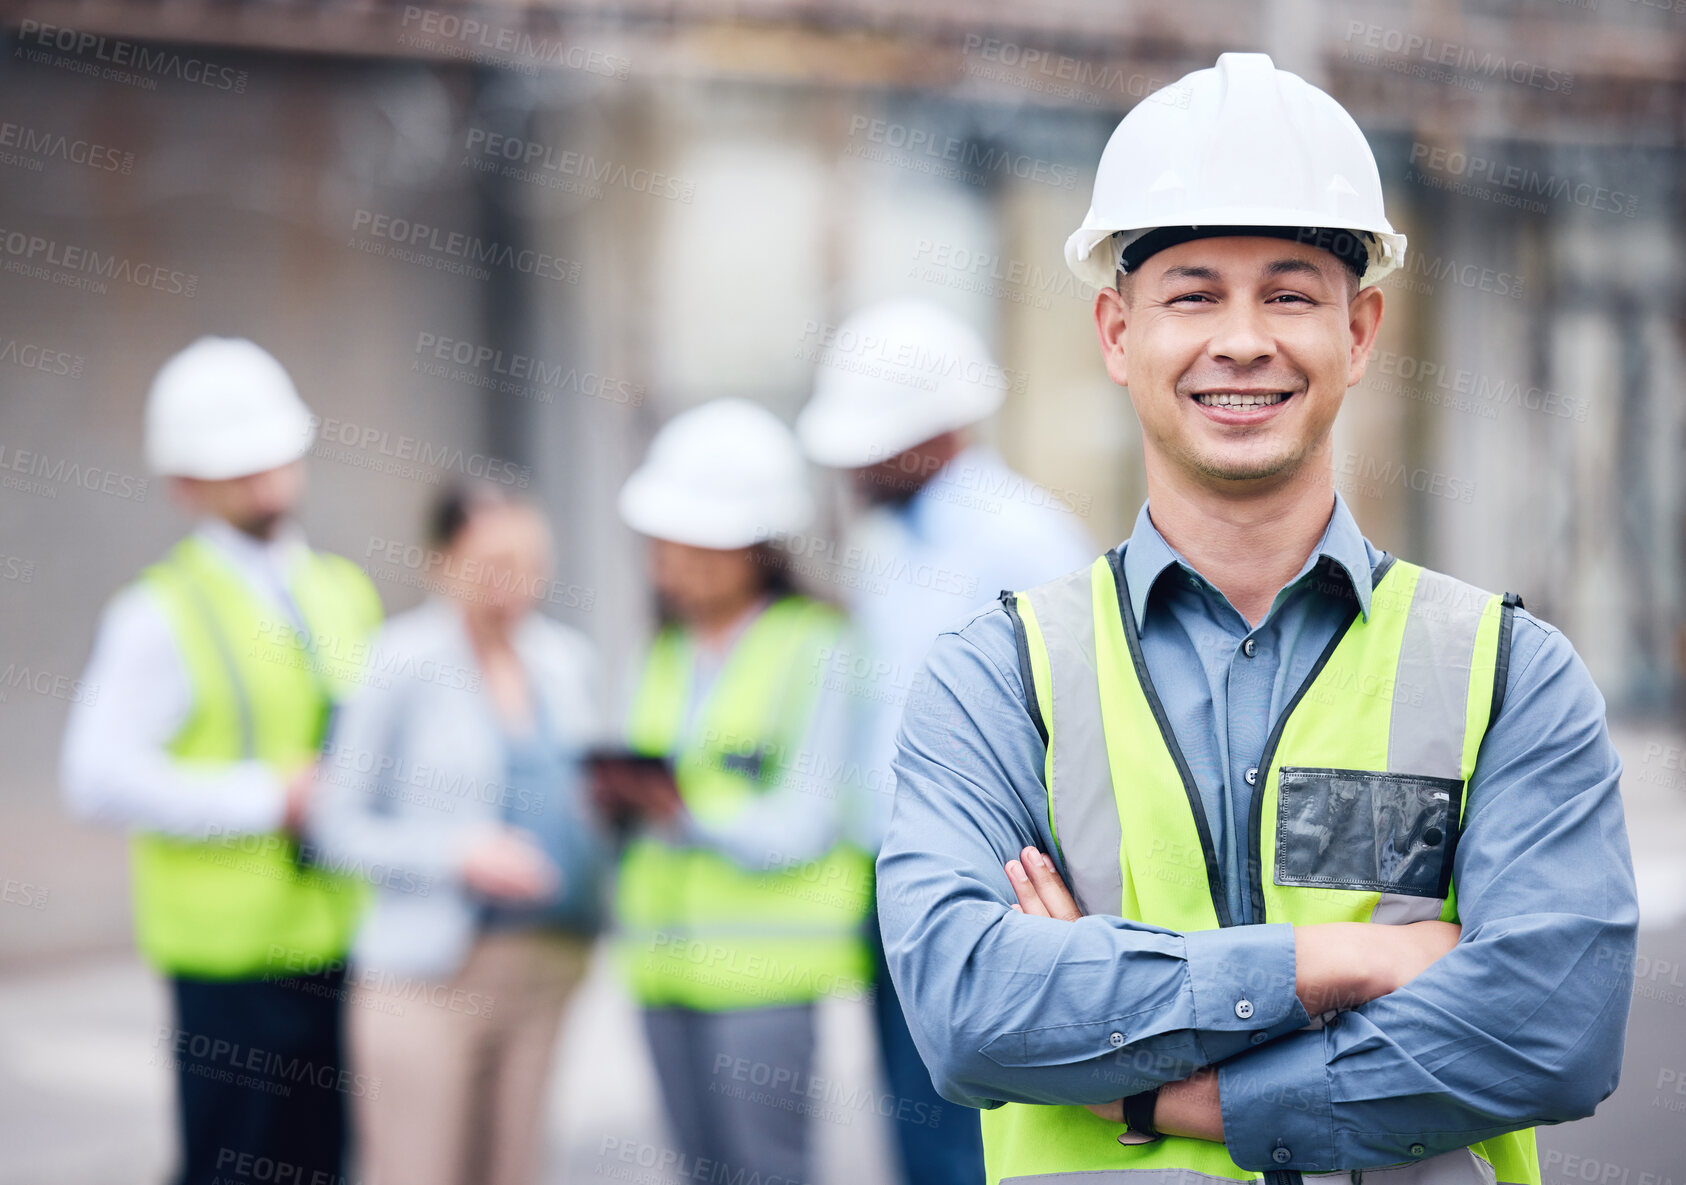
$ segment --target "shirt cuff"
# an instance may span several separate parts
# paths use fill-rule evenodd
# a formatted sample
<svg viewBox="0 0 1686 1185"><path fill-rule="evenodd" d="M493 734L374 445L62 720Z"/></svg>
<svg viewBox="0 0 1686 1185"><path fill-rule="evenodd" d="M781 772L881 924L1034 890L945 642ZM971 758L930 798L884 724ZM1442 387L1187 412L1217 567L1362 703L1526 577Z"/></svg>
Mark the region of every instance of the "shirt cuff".
<svg viewBox="0 0 1686 1185"><path fill-rule="evenodd" d="M1335 1162L1332 1113L1324 1029L1302 1033L1235 1058L1218 1067L1220 1101L1226 1146L1237 1166L1256 1171L1332 1171L1339 1167Z"/></svg>
<svg viewBox="0 0 1686 1185"><path fill-rule="evenodd" d="M254 760L244 760L217 772L210 780L216 783L218 817L206 826L207 838L278 832L285 823L287 800L287 782L268 765ZM198 776L197 771L191 771L189 776Z"/></svg>
<svg viewBox="0 0 1686 1185"><path fill-rule="evenodd" d="M1184 936L1188 976L1194 999L1195 1032L1207 1065L1219 1062L1308 1024L1310 1018L1297 997L1293 927L1287 924L1267 924L1188 932Z"/></svg>

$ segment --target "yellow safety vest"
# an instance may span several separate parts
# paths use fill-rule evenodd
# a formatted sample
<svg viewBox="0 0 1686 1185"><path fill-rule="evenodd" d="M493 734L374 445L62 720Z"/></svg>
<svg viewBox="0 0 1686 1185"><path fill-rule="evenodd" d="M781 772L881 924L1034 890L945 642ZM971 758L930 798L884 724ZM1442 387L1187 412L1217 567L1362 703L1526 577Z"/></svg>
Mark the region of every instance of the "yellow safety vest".
<svg viewBox="0 0 1686 1185"><path fill-rule="evenodd" d="M365 640L381 619L380 598L356 564L337 556L308 551L290 575L288 590L309 628L307 638L286 615L258 597L231 564L198 536L189 536L140 577L170 625L188 674L192 707L167 750L181 764L217 767L255 759L285 778L316 758L333 703L348 693L358 675ZM133 839L133 895L138 945L150 962L168 974L215 979L245 978L302 967L315 969L344 956L365 896L361 879L332 874L300 858L297 842L283 831L192 841L149 832Z"/></svg>
<svg viewBox="0 0 1686 1185"><path fill-rule="evenodd" d="M818 861L766 872L747 870L708 849L675 847L650 834L631 840L622 857L617 894L620 960L636 997L645 1006L678 1006L715 1011L812 1001L823 995L860 999L870 992L871 966L861 929L872 899L871 862L860 849L841 843ZM801 767L815 756L801 751L828 656L840 645L843 619L825 604L793 595L770 605L746 628L706 697L691 735L682 735L692 664L691 641L681 629L661 630L652 647L629 719L629 741L635 751L669 758L686 808L702 822L728 823L782 776L805 776ZM822 770L814 780L816 794L840 794L841 787Z"/></svg>
<svg viewBox="0 0 1686 1185"><path fill-rule="evenodd" d="M1338 630L1268 738L1247 827L1249 889L1254 923L1405 922L1457 918L1452 872L1467 783L1503 690L1512 599L1488 594L1446 576L1387 558L1376 572L1369 613ZM1186 932L1232 925L1200 796L1149 678L1117 551L1088 568L1003 600L1017 630L1034 709L1047 738L1045 774L1053 829L1073 895L1085 913L1112 915ZM1080 1107L1009 1104L982 1114L989 1181L1073 1185L1160 1185L1266 1179L1235 1164L1222 1144L1175 1136L1136 1146L1117 1143L1120 1127ZM1541 1179L1531 1128L1416 1161L1393 1175L1365 1173L1368 1180L1431 1185L1538 1185ZM1302 1175L1306 1181L1351 1179L1344 1173Z"/></svg>

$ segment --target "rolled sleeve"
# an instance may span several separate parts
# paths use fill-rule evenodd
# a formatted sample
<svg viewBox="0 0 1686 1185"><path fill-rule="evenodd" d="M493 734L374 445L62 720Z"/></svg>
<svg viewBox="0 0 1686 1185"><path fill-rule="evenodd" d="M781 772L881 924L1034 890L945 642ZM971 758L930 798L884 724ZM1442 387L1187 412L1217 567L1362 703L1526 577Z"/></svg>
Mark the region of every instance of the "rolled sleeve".
<svg viewBox="0 0 1686 1185"><path fill-rule="evenodd" d="M1292 930L1274 926L1183 934L1110 916L1089 916L1072 923L1018 914L1003 865L1029 844L1054 854L1042 775L1043 747L1024 706L1009 622L995 609L977 616L962 632L942 634L931 652L919 697L909 701L897 747L895 806L878 868L880 921L890 968L914 1037L942 1095L960 1104L987 1107L1005 1101L1057 1104L1103 1103L1187 1076L1220 1056L1249 1046L1259 1030L1273 1037L1308 1020L1294 995Z"/></svg>
<svg viewBox="0 0 1686 1185"><path fill-rule="evenodd" d="M1614 1090L1619 1076L1630 997L1638 912L1619 791L1620 762L1607 736L1603 699L1563 635L1519 613L1504 709L1484 740L1473 778L1453 876L1462 931L1458 946L1401 989L1341 1015L1324 1030L1295 1033L1225 1062L1218 1074L1229 1154L1245 1169L1363 1170L1430 1156L1522 1128L1583 1118Z"/></svg>

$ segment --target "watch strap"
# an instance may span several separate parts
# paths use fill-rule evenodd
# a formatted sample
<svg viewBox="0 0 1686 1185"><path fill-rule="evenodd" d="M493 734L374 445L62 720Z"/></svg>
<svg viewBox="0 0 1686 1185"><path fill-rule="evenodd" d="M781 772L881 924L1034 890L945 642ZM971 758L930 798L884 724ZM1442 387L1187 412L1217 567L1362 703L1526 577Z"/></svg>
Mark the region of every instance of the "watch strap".
<svg viewBox="0 0 1686 1185"><path fill-rule="evenodd" d="M1153 1139L1159 1138L1160 1134L1152 1123L1159 1092L1159 1087L1154 1088L1123 1099L1121 1105L1124 1122L1130 1132Z"/></svg>

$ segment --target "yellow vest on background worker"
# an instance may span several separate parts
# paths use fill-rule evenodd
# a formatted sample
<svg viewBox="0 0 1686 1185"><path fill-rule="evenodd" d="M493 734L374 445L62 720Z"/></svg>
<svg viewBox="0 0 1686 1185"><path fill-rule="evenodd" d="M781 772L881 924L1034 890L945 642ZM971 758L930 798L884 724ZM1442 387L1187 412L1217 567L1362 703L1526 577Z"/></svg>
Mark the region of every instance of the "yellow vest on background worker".
<svg viewBox="0 0 1686 1185"><path fill-rule="evenodd" d="M621 959L636 999L646 1007L679 1006L708 1011L808 1002L827 995L858 999L871 980L871 962L860 931L872 895L870 862L861 850L842 842L819 860L784 869L751 872L712 850L675 847L647 833L630 842L622 860L617 898ZM707 695L689 736L683 731L692 665L691 645L683 631L670 626L656 636L628 720L628 742L635 751L670 758L684 807L704 823L727 824L797 760L810 721L823 657L836 651L843 629L842 615L819 601L789 595L771 604L748 626Z"/></svg>
<svg viewBox="0 0 1686 1185"><path fill-rule="evenodd" d="M1387 558L1376 571L1369 613L1338 632L1279 720L1265 748L1246 832L1253 923L1457 921L1453 867L1467 784L1504 683L1512 599L1488 594L1441 574ZM1187 932L1235 924L1215 873L1217 862L1195 787L1151 686L1117 551L1073 574L1003 599L1024 644L1033 705L1047 736L1046 779L1053 832L1074 898L1084 910ZM1081 1107L1008 1104L982 1114L988 1173L991 1182L1109 1182L1178 1185L1190 1179L1256 1181L1265 1175L1236 1166L1222 1143L1172 1136L1141 1144L1119 1144L1118 1125ZM1531 1128L1417 1162L1434 1185L1538 1185L1541 1177Z"/></svg>
<svg viewBox="0 0 1686 1185"><path fill-rule="evenodd" d="M192 692L192 708L168 748L183 765L261 761L283 780L316 759L334 702L350 692L361 644L382 618L378 596L364 571L345 558L306 550L289 575L289 593L305 621L301 632L289 615L259 597L237 570L200 536L189 536L140 578L163 611L180 650ZM245 978L300 965L319 969L344 957L366 893L361 877L339 875L317 867L302 855L294 837L278 831L196 841L143 832L133 839L133 890L138 946L150 961L165 973L203 978Z"/></svg>

